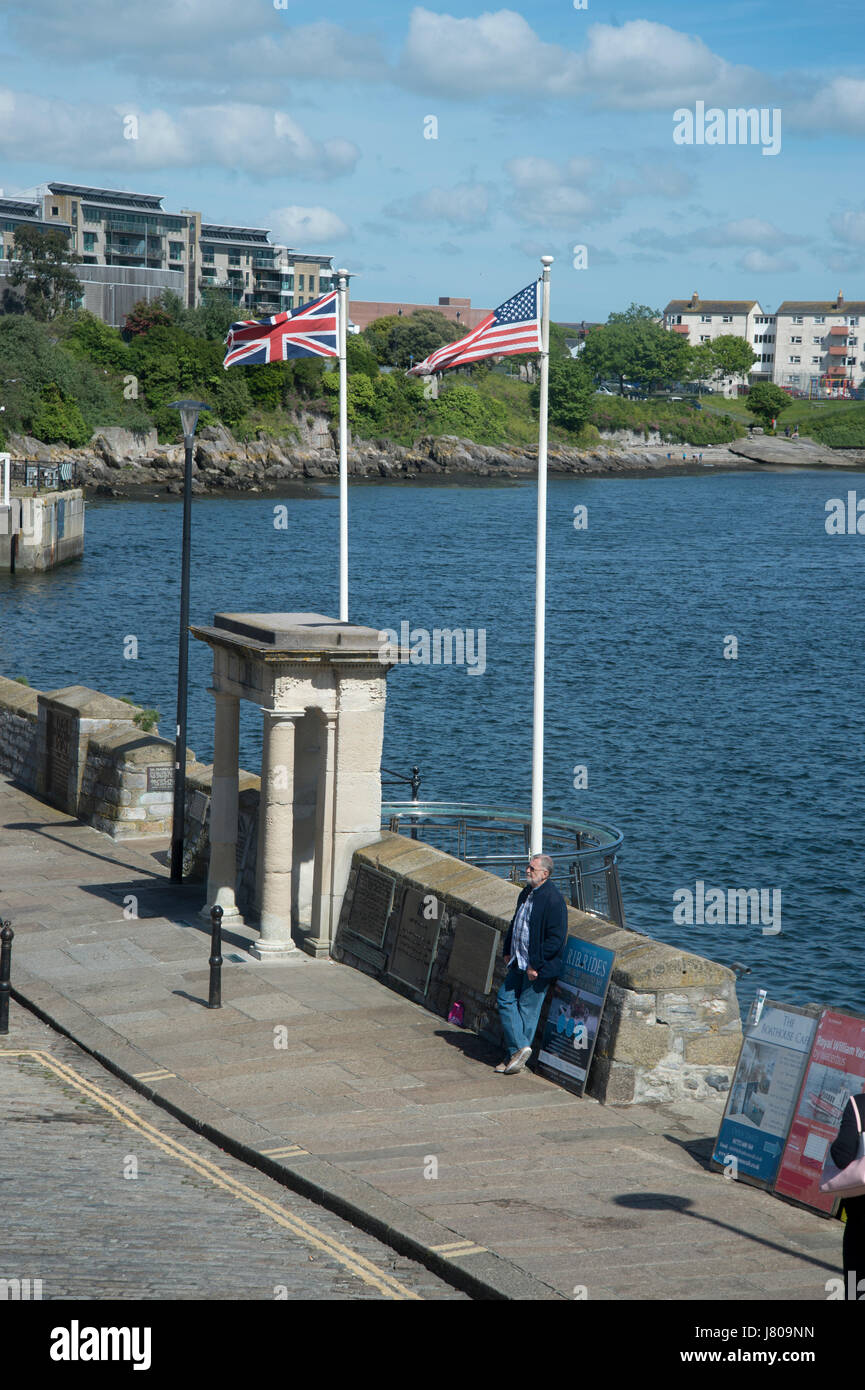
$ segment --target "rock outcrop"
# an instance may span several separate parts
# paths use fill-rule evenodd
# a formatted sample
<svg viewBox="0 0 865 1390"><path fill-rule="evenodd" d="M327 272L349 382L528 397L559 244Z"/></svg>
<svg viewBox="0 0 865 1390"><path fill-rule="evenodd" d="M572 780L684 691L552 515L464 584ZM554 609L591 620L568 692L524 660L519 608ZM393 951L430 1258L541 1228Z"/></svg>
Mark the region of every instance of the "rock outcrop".
<svg viewBox="0 0 865 1390"><path fill-rule="evenodd" d="M268 491L335 481L339 471L335 434L330 421L322 415L301 414L293 426L296 438L271 439L262 430L254 440L239 441L223 426L204 427L197 435L193 457L192 491L200 493ZM754 438L734 441L730 446L698 447L665 443L656 435L644 442L639 436L611 436L589 450L550 444L548 459L550 474L572 474L695 472L709 466L748 468L754 463L835 466L849 462L862 463L864 451L831 451L807 441ZM73 450L61 445L46 445L28 436L11 435L7 446L15 459L50 462L71 459L78 463L80 481L97 495L134 496L182 493L184 456L183 445L160 445L155 430L137 431L106 427L96 433L86 448ZM392 480L448 475L482 478L519 478L535 473L538 449L482 445L454 436L425 437L408 447L382 440L353 442L347 456L351 477Z"/></svg>

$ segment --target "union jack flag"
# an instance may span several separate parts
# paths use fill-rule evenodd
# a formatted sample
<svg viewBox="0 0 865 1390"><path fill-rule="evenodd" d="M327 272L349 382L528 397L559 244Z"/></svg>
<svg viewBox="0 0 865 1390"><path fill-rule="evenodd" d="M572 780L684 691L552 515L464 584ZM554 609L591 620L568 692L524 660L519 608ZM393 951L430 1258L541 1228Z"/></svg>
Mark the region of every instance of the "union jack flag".
<svg viewBox="0 0 865 1390"><path fill-rule="evenodd" d="M338 357L337 312L337 290L299 308L259 320L238 321L230 325L226 342L227 349L223 364L225 370L234 365L257 365L309 356Z"/></svg>
<svg viewBox="0 0 865 1390"><path fill-rule="evenodd" d="M539 308L539 281L536 281L494 310L470 333L456 342L446 344L412 367L411 374L430 374L473 362L487 357L540 352L542 348Z"/></svg>

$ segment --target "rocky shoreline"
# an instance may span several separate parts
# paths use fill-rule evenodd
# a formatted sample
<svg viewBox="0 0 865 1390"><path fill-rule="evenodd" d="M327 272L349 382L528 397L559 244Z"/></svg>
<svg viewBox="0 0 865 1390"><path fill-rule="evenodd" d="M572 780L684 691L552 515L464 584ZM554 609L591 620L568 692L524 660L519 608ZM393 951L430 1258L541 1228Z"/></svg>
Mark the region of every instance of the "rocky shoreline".
<svg viewBox="0 0 865 1390"><path fill-rule="evenodd" d="M768 438L757 432L729 445L698 448L620 433L587 450L551 444L548 459L550 475L621 475L697 473L708 467L747 469L758 467L865 467L865 450L832 451L807 440ZM287 492L335 481L339 467L329 422L322 417L307 417L297 428L297 440L260 438L242 443L223 427L204 427L197 436L193 458L192 492L213 495L252 492ZM159 444L155 430L133 432L116 427L98 431L85 449L44 444L27 436L10 436L7 447L15 460L47 462L75 460L81 484L94 496L135 498L183 493L183 446ZM486 446L452 436L424 437L410 448L385 441L355 441L348 451L348 471L353 480L372 482L429 479L448 476L466 480L518 479L535 474L537 450Z"/></svg>

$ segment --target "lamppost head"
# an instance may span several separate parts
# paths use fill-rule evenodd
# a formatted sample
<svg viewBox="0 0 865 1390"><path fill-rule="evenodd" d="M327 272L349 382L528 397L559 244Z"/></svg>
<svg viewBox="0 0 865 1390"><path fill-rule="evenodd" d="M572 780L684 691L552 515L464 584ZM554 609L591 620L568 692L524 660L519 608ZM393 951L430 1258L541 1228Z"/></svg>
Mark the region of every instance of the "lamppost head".
<svg viewBox="0 0 865 1390"><path fill-rule="evenodd" d="M198 418L200 411L209 409L208 404L197 401L184 400L170 403L170 408L177 408L180 412L181 420L185 443L191 443L194 437Z"/></svg>

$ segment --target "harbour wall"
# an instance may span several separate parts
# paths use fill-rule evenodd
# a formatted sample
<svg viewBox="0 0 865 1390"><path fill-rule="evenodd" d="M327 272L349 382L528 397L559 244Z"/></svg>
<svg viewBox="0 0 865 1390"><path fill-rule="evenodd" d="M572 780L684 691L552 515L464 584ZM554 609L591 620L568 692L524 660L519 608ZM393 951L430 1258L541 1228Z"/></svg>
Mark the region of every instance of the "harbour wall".
<svg viewBox="0 0 865 1390"><path fill-rule="evenodd" d="M33 496L11 496L8 506L0 505L0 571L8 572L29 571L43 571L78 558L84 553L84 529L85 505L83 489L77 488Z"/></svg>
<svg viewBox="0 0 865 1390"><path fill-rule="evenodd" d="M516 885L408 837L384 832L379 841L355 852L333 954L444 1018L458 999L462 1003L464 1027L489 1041L501 1043L495 996L505 971L500 947L514 911L519 890ZM721 1107L731 1084L742 1038L734 974L722 965L616 926L603 918L569 908L569 934L614 951L615 962L586 1092L600 1101L619 1104L675 1099L708 1100ZM0 773L115 839L170 834L172 816L174 745L154 732L143 732L134 721L139 708L81 685L44 693L0 676ZM405 984L388 973L396 929L407 892L434 897L439 915L437 942L425 991ZM213 769L187 752L184 874L203 881L208 864L210 803ZM255 920L259 777L239 771L239 829L237 847L237 900L241 911ZM494 971L487 990L450 974L456 925L465 915L496 933ZM392 904L377 948L361 940L349 929L358 876L364 869L381 875L393 885Z"/></svg>

